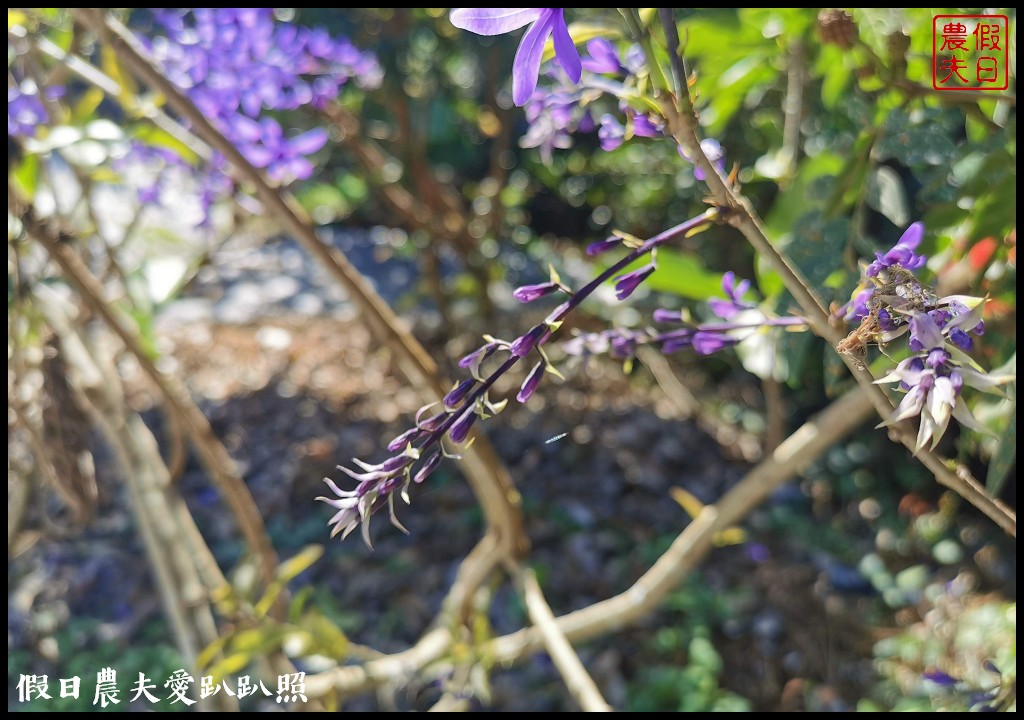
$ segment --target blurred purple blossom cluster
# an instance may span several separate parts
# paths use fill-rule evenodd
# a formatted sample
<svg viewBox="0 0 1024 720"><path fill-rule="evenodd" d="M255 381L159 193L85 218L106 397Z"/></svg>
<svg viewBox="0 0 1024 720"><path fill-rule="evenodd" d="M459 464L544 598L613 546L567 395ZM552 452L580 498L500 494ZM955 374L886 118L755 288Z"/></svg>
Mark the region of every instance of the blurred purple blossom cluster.
<svg viewBox="0 0 1024 720"><path fill-rule="evenodd" d="M185 91L193 102L238 148L255 167L265 168L271 179L282 183L310 177L314 169L308 158L323 147L329 137L322 127L289 136L278 120L266 112L295 110L304 106L322 107L337 97L342 87L351 79L362 88L378 87L383 73L373 53L360 51L345 38L335 38L322 28L309 29L276 20L270 8L203 8L154 11L155 25L163 34L146 40L154 57L169 79Z"/></svg>
<svg viewBox="0 0 1024 720"><path fill-rule="evenodd" d="M36 136L40 125L46 124L49 120L49 115L34 82L28 81L9 85L8 94L8 131L9 137L22 138L31 138ZM46 90L49 100L63 95L64 87L51 87Z"/></svg>
<svg viewBox="0 0 1024 720"><path fill-rule="evenodd" d="M655 323L677 325L672 329L663 331L653 328L632 329L614 328L605 331L580 335L566 342L563 347L568 354L585 358L590 356L606 354L619 359L631 359L641 345L653 345L666 355L690 348L699 355L708 355L736 345L752 335L771 328L784 327L800 329L806 328L806 320L797 316L775 317L767 314L745 298L752 284L747 279L737 282L734 273L728 272L723 276L722 287L726 297L712 297L706 304L716 320L700 323L690 322L686 314L678 310L656 309L651 317Z"/></svg>

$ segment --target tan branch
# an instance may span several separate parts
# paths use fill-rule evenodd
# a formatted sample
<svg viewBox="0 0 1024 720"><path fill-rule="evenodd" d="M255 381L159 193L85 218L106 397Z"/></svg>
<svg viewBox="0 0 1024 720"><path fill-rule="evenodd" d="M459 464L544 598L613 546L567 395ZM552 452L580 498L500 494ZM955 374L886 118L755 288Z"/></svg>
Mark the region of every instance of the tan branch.
<svg viewBox="0 0 1024 720"><path fill-rule="evenodd" d="M391 309L343 254L321 241L311 223L289 193L272 185L177 87L166 78L150 59L146 50L126 27L100 10L73 8L72 12L78 20L98 34L130 72L165 96L169 106L190 124L194 133L224 156L242 179L250 184L268 212L316 258L346 290L362 312L368 326L380 343L392 352L405 375L433 402L449 390L431 357L399 320ZM524 552L527 545L521 526L519 495L493 449L478 432L476 442L463 453L462 467L482 507L490 529L497 533L500 541L514 553Z"/></svg>
<svg viewBox="0 0 1024 720"><path fill-rule="evenodd" d="M799 305L812 330L834 348L843 338L843 333L834 324L824 304L796 266L777 250L767 234L761 219L747 198L733 188L702 150L697 133L697 116L687 89L677 98L665 95L661 97L661 105L673 137L697 166L704 171L708 187L715 202L727 210L726 220L741 232L758 254L769 262ZM943 459L928 449L916 450L916 434L907 422L890 428L890 436L905 445L910 452L933 473L937 481L962 496L1012 536L1016 535L1015 512L999 501L989 496L982 485L964 467ZM871 372L855 358L847 354L838 353L852 375L867 394L880 417L886 419L893 413L893 405L883 389L877 385Z"/></svg>
<svg viewBox="0 0 1024 720"><path fill-rule="evenodd" d="M527 569L521 572L520 578L524 600L529 616L555 666L559 671L569 692L585 712L611 712L612 708L603 697L574 649L561 630L555 617L543 595L541 588L532 569Z"/></svg>
<svg viewBox="0 0 1024 720"><path fill-rule="evenodd" d="M718 532L738 523L773 491L801 471L830 447L869 418L873 408L860 388L848 393L802 426L777 448L771 457L754 468L715 505L706 506L677 538L663 556L629 589L617 596L558 618L557 627L569 642L579 642L615 631L644 617L655 609L665 597L703 558L713 546L713 536ZM310 696L322 696L333 689L345 696L354 695L395 680L408 678L448 653L454 641L451 630L440 625L406 651L370 661L362 666L343 667L310 676L306 682ZM538 627L524 629L493 640L481 652L497 663L515 662L545 647Z"/></svg>
<svg viewBox="0 0 1024 720"><path fill-rule="evenodd" d="M31 212L25 211L20 214L27 233L41 245L79 292L92 311L102 319L135 357L143 371L165 397L169 409L191 440L199 458L231 510L250 549L258 559L262 577L267 581L273 578L277 565L277 558L266 532L261 515L231 456L214 433L208 421L178 377L159 370L142 345L129 320L116 311L114 306L106 301L102 286L72 247L51 227L37 220ZM16 203L9 195L9 202Z"/></svg>
<svg viewBox="0 0 1024 720"><path fill-rule="evenodd" d="M670 547L632 587L619 595L557 618L558 627L570 642L579 642L611 632L637 621L653 611L665 597L712 550L714 534L738 523L773 491L802 470L828 448L870 417L871 407L863 391L857 388L839 399L787 438L770 457L752 470L716 504L706 506L675 540ZM498 662L515 661L543 647L541 633L535 628L527 628L494 640L487 652Z"/></svg>

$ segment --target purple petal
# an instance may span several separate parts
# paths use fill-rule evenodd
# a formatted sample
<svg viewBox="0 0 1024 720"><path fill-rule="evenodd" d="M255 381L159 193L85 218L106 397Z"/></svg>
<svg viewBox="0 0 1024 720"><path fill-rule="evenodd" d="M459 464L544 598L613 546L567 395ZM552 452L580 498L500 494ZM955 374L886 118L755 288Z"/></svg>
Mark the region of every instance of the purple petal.
<svg viewBox="0 0 1024 720"><path fill-rule="evenodd" d="M538 19L546 9L542 8L454 8L450 14L450 21L455 27L482 35L490 36L507 33L522 27Z"/></svg>
<svg viewBox="0 0 1024 720"><path fill-rule="evenodd" d="M652 317L654 322L661 323L678 323L682 321L681 312L678 310L672 310L659 308L654 311Z"/></svg>
<svg viewBox="0 0 1024 720"><path fill-rule="evenodd" d="M527 402L537 389L545 372L545 365L543 361L537 363L525 379L517 396L517 400L521 403Z"/></svg>
<svg viewBox="0 0 1024 720"><path fill-rule="evenodd" d="M293 152L304 155L308 155L316 152L323 148L328 139L328 134L326 130L322 128L316 128L289 139L289 144Z"/></svg>
<svg viewBox="0 0 1024 720"><path fill-rule="evenodd" d="M616 237L610 237L610 238L590 244L586 249L586 254L589 256L595 256L614 249L620 247L622 243L620 239Z"/></svg>
<svg viewBox="0 0 1024 720"><path fill-rule="evenodd" d="M413 478L414 482L421 483L435 470L442 460L442 453L439 451L433 454L416 473Z"/></svg>
<svg viewBox="0 0 1024 720"><path fill-rule="evenodd" d="M449 430L449 438L453 443L460 444L466 440L471 429L477 418L474 407L470 407L455 421Z"/></svg>
<svg viewBox="0 0 1024 720"><path fill-rule="evenodd" d="M513 292L513 296L521 302L526 303L532 302L543 297L559 290L559 286L552 282L522 286L518 288Z"/></svg>
<svg viewBox="0 0 1024 720"><path fill-rule="evenodd" d="M662 136L662 130L652 121L648 115L644 114L636 114L633 119L633 132L635 136L652 138Z"/></svg>
<svg viewBox="0 0 1024 720"><path fill-rule="evenodd" d="M536 88L546 39L551 34L554 21L554 15L550 8L543 8L536 21L527 31L523 37L513 62L513 100L516 106L523 106L532 96Z"/></svg>
<svg viewBox="0 0 1024 720"><path fill-rule="evenodd" d="M553 24L552 33L556 59L566 72L573 83L577 83L581 80L582 66L578 51L569 33L564 17L564 9L558 8L552 12Z"/></svg>
<svg viewBox="0 0 1024 720"><path fill-rule="evenodd" d="M925 226L923 222L919 221L909 226L896 245L904 247L911 250L915 249L920 243L924 237Z"/></svg>
<svg viewBox="0 0 1024 720"><path fill-rule="evenodd" d="M582 64L588 71L600 74L615 74L621 70L621 63L617 52L613 44L605 38L594 38L586 44L589 57L583 59Z"/></svg>
<svg viewBox="0 0 1024 720"><path fill-rule="evenodd" d="M616 296L619 300L623 300L630 296L642 282L656 270L656 266L653 262L638 269L615 278Z"/></svg>

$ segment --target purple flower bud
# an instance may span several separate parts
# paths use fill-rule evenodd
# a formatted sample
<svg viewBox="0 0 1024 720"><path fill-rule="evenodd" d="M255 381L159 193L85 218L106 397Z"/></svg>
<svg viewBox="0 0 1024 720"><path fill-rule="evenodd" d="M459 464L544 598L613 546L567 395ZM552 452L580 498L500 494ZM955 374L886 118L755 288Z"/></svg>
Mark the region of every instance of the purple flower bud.
<svg viewBox="0 0 1024 720"><path fill-rule="evenodd" d="M466 369L481 363L489 357L498 347L497 343L489 342L461 359L458 363L459 367Z"/></svg>
<svg viewBox="0 0 1024 720"><path fill-rule="evenodd" d="M460 405L476 383L476 379L468 379L461 382L446 395L443 400L444 406L449 409L453 409Z"/></svg>
<svg viewBox="0 0 1024 720"><path fill-rule="evenodd" d="M615 278L616 286L616 295L619 300L623 300L629 297L643 281L656 270L656 266L653 262L629 273L619 276Z"/></svg>
<svg viewBox="0 0 1024 720"><path fill-rule="evenodd" d="M379 467L381 472L387 474L395 473L404 468L413 462L415 458L408 455L398 455L387 459Z"/></svg>
<svg viewBox="0 0 1024 720"><path fill-rule="evenodd" d="M558 291L561 288L555 283L549 282L539 284L522 286L518 288L513 292L513 296L521 302L528 303Z"/></svg>
<svg viewBox="0 0 1024 720"><path fill-rule="evenodd" d="M447 412L442 412L423 420L417 419L417 427L428 432L433 432L439 429L449 416Z"/></svg>
<svg viewBox="0 0 1024 720"><path fill-rule="evenodd" d="M973 339L966 332L959 328L954 328L949 331L949 340L958 347L965 351L971 351L973 348Z"/></svg>
<svg viewBox="0 0 1024 720"><path fill-rule="evenodd" d="M613 44L605 38L594 38L588 42L586 46L589 56L582 59L582 68L597 74L618 74L622 69L620 58Z"/></svg>
<svg viewBox="0 0 1024 720"><path fill-rule="evenodd" d="M654 311L652 317L654 322L661 323L678 323L682 321L681 312L677 310L672 310L659 308Z"/></svg>
<svg viewBox="0 0 1024 720"><path fill-rule="evenodd" d="M636 114L633 118L633 132L635 136L652 138L659 137L663 134L662 129L659 125L653 122L647 114Z"/></svg>
<svg viewBox="0 0 1024 720"><path fill-rule="evenodd" d="M611 151L616 149L623 144L625 135L625 128L617 118L609 113L605 113L600 120L601 126L598 132L601 148L606 151Z"/></svg>
<svg viewBox="0 0 1024 720"><path fill-rule="evenodd" d="M637 345L636 339L632 334L627 331L623 331L613 336L610 341L610 353L612 357L621 358L627 358L632 356L635 352Z"/></svg>
<svg viewBox="0 0 1024 720"><path fill-rule="evenodd" d="M468 407L458 418L450 428L448 434L451 441L457 444L463 443L466 439L477 417L474 407Z"/></svg>
<svg viewBox="0 0 1024 720"><path fill-rule="evenodd" d="M702 355L707 355L712 354L724 348L737 344L738 340L731 336L716 332L698 331L694 334L692 341L693 346L696 352Z"/></svg>
<svg viewBox="0 0 1024 720"><path fill-rule="evenodd" d="M933 369L937 369L950 359L950 354L941 348L935 348L930 351L925 362L927 366Z"/></svg>
<svg viewBox="0 0 1024 720"><path fill-rule="evenodd" d="M392 452L397 452L403 449L411 442L418 438L424 432L418 427L414 427L404 432L395 438L387 445L387 449Z"/></svg>
<svg viewBox="0 0 1024 720"><path fill-rule="evenodd" d="M934 669L923 672L923 678L944 687L951 687L957 684L959 681L941 670Z"/></svg>
<svg viewBox="0 0 1024 720"><path fill-rule="evenodd" d="M512 355L519 357L524 357L530 353L537 345L540 340L548 331L547 325L541 324L533 328L527 333L520 337L512 343L509 349Z"/></svg>
<svg viewBox="0 0 1024 720"><path fill-rule="evenodd" d="M546 364L542 361L537 363L525 379L517 396L517 400L521 403L527 402L537 389L545 372Z"/></svg>
<svg viewBox="0 0 1024 720"><path fill-rule="evenodd" d="M953 370L950 375L950 381L955 393L959 395L962 390L964 383L964 379L962 373L957 370Z"/></svg>
<svg viewBox="0 0 1024 720"><path fill-rule="evenodd" d="M413 480L416 483L422 483L439 465L443 457L441 452L437 451L428 459L414 475Z"/></svg>
<svg viewBox="0 0 1024 720"><path fill-rule="evenodd" d="M621 246L621 240L616 237L611 237L604 240L593 243L588 246L585 253L589 256L595 256L617 248Z"/></svg>
<svg viewBox="0 0 1024 720"><path fill-rule="evenodd" d="M879 321L879 325L883 332L890 332L897 329L898 325L889 310L883 308L878 311L877 316Z"/></svg>

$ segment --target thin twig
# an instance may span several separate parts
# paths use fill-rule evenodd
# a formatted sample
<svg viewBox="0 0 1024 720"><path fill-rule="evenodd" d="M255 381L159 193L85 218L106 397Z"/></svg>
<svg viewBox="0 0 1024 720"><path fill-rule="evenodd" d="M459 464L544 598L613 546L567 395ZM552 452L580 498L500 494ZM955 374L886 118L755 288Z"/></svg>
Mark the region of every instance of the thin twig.
<svg viewBox="0 0 1024 720"><path fill-rule="evenodd" d="M712 549L715 534L738 523L776 489L805 468L826 450L864 422L871 415L871 405L860 388L851 391L802 426L777 448L771 457L754 468L715 504L706 506L675 540L670 547L633 586L621 594L558 618L558 626L570 642L579 642L608 633L635 622L652 612L661 602ZM515 661L543 646L542 638L537 628L527 628L494 640L486 651L499 662Z"/></svg>
<svg viewBox="0 0 1024 720"><path fill-rule="evenodd" d="M682 146L691 160L704 171L707 184L715 201L733 212L726 214L726 220L740 231L759 255L767 260L796 300L811 329L834 348L844 337L834 324L824 304L796 266L777 250L767 235L761 219L747 198L733 189L700 147L697 117L688 89L679 97L662 96L660 100L670 130L677 143ZM1016 532L1016 513L1001 502L991 497L965 467L944 459L926 448L916 449L916 434L906 422L890 428L890 436L905 445L915 457L933 473L937 481L960 495L1015 538ZM883 389L877 385L871 372L855 358L847 354L838 353L860 386L864 389L880 417L886 419L893 413L893 405ZM678 53L678 47L669 46L670 55Z"/></svg>
<svg viewBox="0 0 1024 720"><path fill-rule="evenodd" d="M267 582L275 575L277 558L268 536L260 513L232 458L213 431L208 421L187 390L176 377L159 370L142 345L130 322L122 317L105 299L103 288L82 260L53 228L37 220L29 209L22 209L19 213L27 233L42 246L80 293L92 311L104 321L135 357L143 371L161 392L195 447L199 458L228 504L251 551L257 556L262 577ZM18 202L9 189L9 207L18 210Z"/></svg>
<svg viewBox="0 0 1024 720"><path fill-rule="evenodd" d="M582 710L589 712L611 712L612 708L603 697L574 649L561 631L553 613L544 597L533 569L526 569L520 572L519 578L526 607L530 618L541 637L544 645L554 664L561 674L567 688Z"/></svg>
<svg viewBox="0 0 1024 720"><path fill-rule="evenodd" d="M267 180L182 92L154 65L146 50L126 27L100 10L73 8L71 13L100 36L129 71L165 96L169 106L190 123L194 133L222 154L239 175L254 188L255 193L268 212L316 258L346 290L361 310L369 328L381 344L393 352L402 371L432 402L443 396L450 387L442 379L432 358L404 326L391 309L343 254L321 241L312 225L290 194L269 184ZM476 442L464 451L461 465L484 512L489 527L515 555L524 552L528 543L523 533L518 493L494 450L478 431Z"/></svg>
<svg viewBox="0 0 1024 720"><path fill-rule="evenodd" d="M619 595L558 618L558 628L570 642L578 642L609 633L637 621L652 612L713 547L715 533L737 524L772 492L817 459L822 453L870 417L872 408L862 389L855 388L802 426L777 448L771 457L754 468L716 504L706 506L676 539L671 546L632 587ZM319 697L333 690L350 696L396 680L406 679L447 652L454 641L451 629L439 625L408 650L369 662L362 666L347 666L311 675L307 679L307 694ZM543 638L535 626L494 639L481 651L482 655L500 663L515 662L543 648Z"/></svg>

